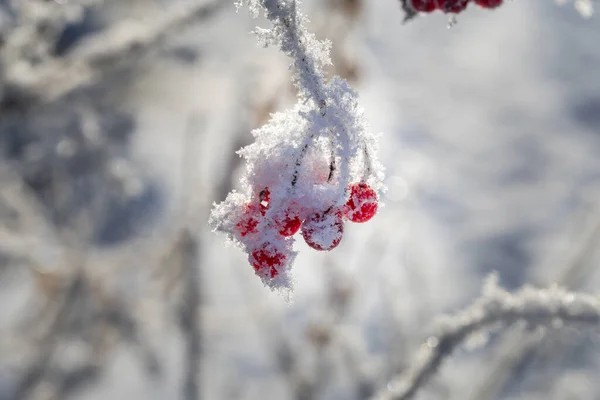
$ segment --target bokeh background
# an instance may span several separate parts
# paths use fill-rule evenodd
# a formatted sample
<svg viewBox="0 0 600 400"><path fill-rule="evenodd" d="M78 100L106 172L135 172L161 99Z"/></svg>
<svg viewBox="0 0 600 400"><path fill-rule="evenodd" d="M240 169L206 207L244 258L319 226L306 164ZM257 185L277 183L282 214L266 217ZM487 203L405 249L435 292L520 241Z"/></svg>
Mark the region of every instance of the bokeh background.
<svg viewBox="0 0 600 400"><path fill-rule="evenodd" d="M287 108L295 101L286 58L273 49L259 47L249 30L265 20L252 20L245 8L236 13L232 0L84 0L78 1L0 0L0 400L117 399L367 399L410 365L437 316L458 310L478 296L485 276L496 271L504 288L559 284L578 291L596 292L599 284L597 247L600 242L600 25L597 15L585 19L571 3L560 5L548 0L508 1L493 13L471 5L449 30L447 16L437 13L407 21L396 0L305 0L301 5L311 20L310 30L333 41L333 73L347 78L358 91L373 130L382 133L380 156L386 170L385 206L369 224L348 224L341 245L329 253L316 253L298 240L294 294L289 300L263 287L241 251L207 228L209 208L236 187L244 165L234 151L251 142L251 130L267 121L269 113ZM446 362L436 378L418 393L419 399L600 399L598 333L563 327L553 330L508 329L477 333Z"/></svg>

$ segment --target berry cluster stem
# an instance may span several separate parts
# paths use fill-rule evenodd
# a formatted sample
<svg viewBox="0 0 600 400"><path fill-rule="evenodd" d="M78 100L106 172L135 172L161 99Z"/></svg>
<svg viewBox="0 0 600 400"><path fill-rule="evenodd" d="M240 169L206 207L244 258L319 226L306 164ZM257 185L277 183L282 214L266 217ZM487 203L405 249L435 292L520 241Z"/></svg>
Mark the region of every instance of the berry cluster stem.
<svg viewBox="0 0 600 400"><path fill-rule="evenodd" d="M372 171L372 162L371 157L368 150L367 145L366 143L363 143L362 150L363 150L364 158L364 163L365 169L363 175L363 181L366 181L367 177L371 175Z"/></svg>
<svg viewBox="0 0 600 400"><path fill-rule="evenodd" d="M338 133L338 138L341 145L338 153L347 153L350 148L350 143L347 124L343 119L333 113L328 112L328 101L329 97L326 80L322 68L319 67L314 55L306 48L306 43L315 42L315 38L309 37L302 23L303 16L296 11L296 0L287 1L283 0L261 0L261 4L266 11L267 18L274 24L274 28L282 33L283 37L280 43L281 50L292 59L296 71L294 82L300 91L299 95L312 100L318 107L319 113L325 120L326 126L334 127ZM295 163L295 168L291 181L291 187L296 185L299 173L299 168L309 145L313 142L318 133L312 132L305 139ZM349 176L348 168L342 168L342 182L347 181ZM335 165L331 172L336 169Z"/></svg>

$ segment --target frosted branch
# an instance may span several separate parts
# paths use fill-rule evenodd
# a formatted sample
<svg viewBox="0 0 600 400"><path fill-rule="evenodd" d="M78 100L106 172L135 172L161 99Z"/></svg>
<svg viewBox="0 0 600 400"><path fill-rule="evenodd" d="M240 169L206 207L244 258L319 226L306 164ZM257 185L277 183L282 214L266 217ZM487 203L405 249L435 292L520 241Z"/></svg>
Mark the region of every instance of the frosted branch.
<svg viewBox="0 0 600 400"><path fill-rule="evenodd" d="M177 31L181 30L198 20L204 19L223 7L223 1L215 0L211 2L197 1L171 6L166 9L156 10L140 18L127 19L92 37L72 52L63 57L48 57L43 64L26 68L15 60L3 60L7 66L17 65L21 67L9 69L4 78L6 84L14 89L0 97L0 111L14 104L33 105L54 100L78 88L93 85L102 79L107 71L114 68L133 56L139 56L140 52L162 41ZM2 54L4 59L7 54Z"/></svg>
<svg viewBox="0 0 600 400"><path fill-rule="evenodd" d="M452 316L444 317L438 321L436 334L430 337L422 347L415 364L404 373L390 382L387 388L379 392L373 399L382 400L403 400L412 398L434 375L444 360L473 333L487 329L499 323L506 327L518 322L524 322L533 327L553 327L558 322L567 325L577 325L585 327L597 327L600 322L600 297L570 292L558 287L541 290L527 285L514 293L510 293L498 287L496 277L492 276L485 285L482 296L464 310Z"/></svg>

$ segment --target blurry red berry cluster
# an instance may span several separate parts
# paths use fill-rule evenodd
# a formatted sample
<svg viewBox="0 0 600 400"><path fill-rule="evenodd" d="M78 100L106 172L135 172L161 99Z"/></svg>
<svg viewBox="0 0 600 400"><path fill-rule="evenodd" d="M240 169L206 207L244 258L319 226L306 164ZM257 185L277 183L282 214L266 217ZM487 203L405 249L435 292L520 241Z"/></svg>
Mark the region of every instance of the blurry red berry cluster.
<svg viewBox="0 0 600 400"><path fill-rule="evenodd" d="M366 183L361 182L352 184L347 187L348 201L342 206L332 206L325 210L311 209L291 201L269 214L272 218L266 219L267 213L271 207L271 194L268 188L263 189L252 203L247 203L236 225L235 232L238 239L246 245L249 255L249 261L258 275L267 278L275 278L283 267L290 261L285 241L285 237L291 237L301 230L301 234L308 246L316 250L322 251L333 250L341 241L344 228L344 219L358 223L369 221L376 213L378 208L378 197L376 191Z"/></svg>
<svg viewBox="0 0 600 400"><path fill-rule="evenodd" d="M466 9L470 0L409 0L409 4L415 11L420 12L429 13L436 10L440 10L446 13L459 13ZM503 0L471 0L482 8L496 8L502 4Z"/></svg>

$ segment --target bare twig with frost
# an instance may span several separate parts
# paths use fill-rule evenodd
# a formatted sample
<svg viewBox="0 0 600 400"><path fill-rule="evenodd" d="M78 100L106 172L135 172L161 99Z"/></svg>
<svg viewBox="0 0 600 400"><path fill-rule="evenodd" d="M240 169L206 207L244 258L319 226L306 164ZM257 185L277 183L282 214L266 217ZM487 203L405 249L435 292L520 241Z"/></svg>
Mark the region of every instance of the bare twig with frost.
<svg viewBox="0 0 600 400"><path fill-rule="evenodd" d="M182 242L180 251L182 252L183 263L182 267L184 270L182 275L183 293L179 313L181 330L185 338L185 373L182 398L185 400L196 400L200 398L201 385L200 378L201 371L202 339L202 333L200 327L200 317L198 313L198 308L201 303L200 276L198 269L199 257L199 241L196 235L186 229L182 233Z"/></svg>
<svg viewBox="0 0 600 400"><path fill-rule="evenodd" d="M470 392L469 399L477 399L482 400L496 398L497 394L519 371L519 367L528 358L534 357L550 347L545 337L533 333L517 330L504 335L504 341L498 347L496 359L489 364L485 373ZM581 218L585 220L584 226L577 224L576 232L583 232L582 238L578 240L582 244L574 249L567 262L563 264L556 276L552 277L545 271L544 275L547 283L554 282L565 288L574 289L590 278L595 269L592 260L600 239L600 212L596 211L596 217L591 221L586 211ZM551 350L555 355L558 351L557 345L552 343ZM555 268L546 268L542 265L540 269L546 271ZM551 257L554 262L556 257Z"/></svg>
<svg viewBox="0 0 600 400"><path fill-rule="evenodd" d="M129 300L116 295L106 282L89 273L85 240L68 229L55 227L45 219L36 197L20 179L17 173L8 167L0 168L3 186L0 192L0 208L10 210L14 217L12 222L3 215L0 237L7 242L11 253L27 255L27 265L31 270L34 281L29 307L22 310L23 315L1 339L15 344L4 348L4 357L9 358L13 352L20 355L15 367L14 391L10 394L9 399L39 399L39 392L54 398L67 398L69 394L97 381L106 365L106 356L114 350L117 340L129 344L140 357L151 374L159 371L158 357L145 340ZM67 356L74 347L81 356L73 358ZM19 240L27 242L27 248L17 245ZM13 231L13 238L8 232Z"/></svg>
<svg viewBox="0 0 600 400"><path fill-rule="evenodd" d="M194 181L192 160L195 153L192 139L194 135L203 130L196 115L191 115L188 120L187 128L183 137L182 146L181 181L184 192L181 197L179 226L172 249L164 260L159 264L161 269L165 269L165 263L174 263L169 269L175 269L179 271L175 278L181 291L177 312L180 331L184 339L183 370L181 396L182 400L196 400L201 398L202 388L202 362L204 338L202 328L202 316L201 309L204 295L203 291L201 253L202 237L193 229L198 218L198 204L194 203L193 190L196 186Z"/></svg>
<svg viewBox="0 0 600 400"><path fill-rule="evenodd" d="M20 68L11 68L15 63L10 60L3 60L7 67L4 78L4 84L9 88L0 99L0 111L16 106L31 106L56 99L78 88L92 85L100 80L108 70L112 69L131 57L138 55L152 46L163 41L175 32L180 31L196 21L208 18L223 7L225 2L220 0L208 1L195 1L191 3L178 3L165 9L158 9L139 18L125 20L86 40L84 44L63 57L48 57L43 64L33 66L15 65Z"/></svg>
<svg viewBox="0 0 600 400"><path fill-rule="evenodd" d="M68 324L69 312L72 305L77 303L78 298L84 289L84 276L78 271L74 276L65 290L59 306L46 335L41 340L35 361L23 372L21 377L17 384L13 399L20 399L27 398L30 392L35 388L37 383L44 378L47 371L50 365L57 346L57 336L64 333L65 325Z"/></svg>
<svg viewBox="0 0 600 400"><path fill-rule="evenodd" d="M497 286L497 278L494 274L485 285L482 296L464 310L453 316L443 318L438 323L437 334L428 338L417 358L416 363L406 372L389 383L388 387L377 394L373 399L382 400L402 400L411 398L433 377L444 360L473 333L488 329L497 324L508 326L520 321L532 326L553 327L557 323L568 325L577 325L586 327L597 327L600 323L600 297L572 292L556 287L546 289L538 289L527 285L514 293L510 293Z"/></svg>

